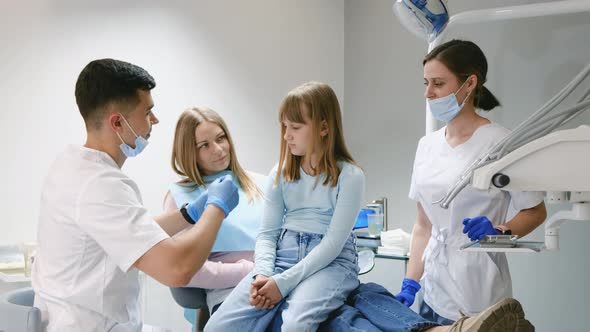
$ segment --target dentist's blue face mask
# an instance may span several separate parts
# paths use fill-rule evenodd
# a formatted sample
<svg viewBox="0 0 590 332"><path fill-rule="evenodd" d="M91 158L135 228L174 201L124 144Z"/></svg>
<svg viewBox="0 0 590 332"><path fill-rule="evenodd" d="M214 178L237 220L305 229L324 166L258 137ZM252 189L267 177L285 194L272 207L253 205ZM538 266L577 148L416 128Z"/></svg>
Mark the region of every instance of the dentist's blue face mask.
<svg viewBox="0 0 590 332"><path fill-rule="evenodd" d="M446 123L454 119L464 106L471 92L468 93L463 102L459 105L455 95L460 91L467 81L467 79L456 92L448 95L448 96L435 99L427 99L427 108L431 113L435 119Z"/></svg>
<svg viewBox="0 0 590 332"><path fill-rule="evenodd" d="M120 135L116 132L121 141L120 148L123 153L126 157L134 157L141 153L149 143L146 139L141 136L138 136L133 129L129 124L125 118L121 115L124 121L136 137L135 142L135 148L133 148L129 145L125 143Z"/></svg>

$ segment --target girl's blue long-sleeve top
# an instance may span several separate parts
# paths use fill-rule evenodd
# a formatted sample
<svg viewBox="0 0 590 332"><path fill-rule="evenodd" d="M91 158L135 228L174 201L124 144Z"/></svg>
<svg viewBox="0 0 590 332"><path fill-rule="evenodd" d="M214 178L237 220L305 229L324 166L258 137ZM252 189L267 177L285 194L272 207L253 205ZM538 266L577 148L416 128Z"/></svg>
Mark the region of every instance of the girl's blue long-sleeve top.
<svg viewBox="0 0 590 332"><path fill-rule="evenodd" d="M277 165L271 170L265 196L266 200L261 228L256 240L254 275L272 276L276 282L281 293L285 297L302 281L319 270L325 267L337 258L350 234L361 206L365 185L365 177L363 172L358 166L345 162L339 162L338 166L341 170L336 186L322 185L326 175L310 176L300 169L300 179L293 182L285 182L281 174L277 186L273 184L277 174ZM290 269L273 276L277 245L282 229L299 232L324 234L320 244L316 247L304 258Z"/></svg>

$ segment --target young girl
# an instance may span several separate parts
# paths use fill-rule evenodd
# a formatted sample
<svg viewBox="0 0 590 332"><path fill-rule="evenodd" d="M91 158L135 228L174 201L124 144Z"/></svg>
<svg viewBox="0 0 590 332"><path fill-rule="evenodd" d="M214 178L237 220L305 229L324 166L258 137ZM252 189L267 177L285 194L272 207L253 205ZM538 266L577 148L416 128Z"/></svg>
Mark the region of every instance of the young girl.
<svg viewBox="0 0 590 332"><path fill-rule="evenodd" d="M172 156L172 169L184 179L172 184L165 198L165 210L176 210L185 203L195 201L206 189L208 184L230 173L238 187L240 199L238 205L223 222L213 246L211 255L186 287L205 288L209 312L213 313L225 298L244 276L253 269L253 252L263 210L262 198L260 189L267 181L267 176L246 172L239 164L229 130L220 115L208 108L190 108L182 113L176 125ZM194 324L195 310L187 310L184 315Z"/></svg>
<svg viewBox="0 0 590 332"><path fill-rule="evenodd" d="M356 165L344 142L340 107L336 95L328 85L315 82L309 82L291 91L282 101L279 117L282 137L279 163L270 173L272 184L267 186L264 216L256 243L254 271L243 279L211 318L206 326L205 331L264 331L276 313L282 315L282 331L315 331L331 312L342 305L350 292L359 285L356 248L351 231L361 205L365 180L362 170Z"/></svg>

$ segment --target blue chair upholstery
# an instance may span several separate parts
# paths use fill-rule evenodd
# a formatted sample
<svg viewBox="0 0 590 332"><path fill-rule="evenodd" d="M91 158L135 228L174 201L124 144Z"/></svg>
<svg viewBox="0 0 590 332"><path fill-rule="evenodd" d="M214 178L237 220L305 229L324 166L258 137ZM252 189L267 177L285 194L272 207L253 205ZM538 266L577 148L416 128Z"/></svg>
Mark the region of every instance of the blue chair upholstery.
<svg viewBox="0 0 590 332"><path fill-rule="evenodd" d="M196 331L202 331L210 316L210 315L206 300L206 293L204 289L200 288L182 287L177 288L170 288L173 297L176 302L181 306L186 309L194 309L198 310L198 314L196 319L195 324Z"/></svg>
<svg viewBox="0 0 590 332"><path fill-rule="evenodd" d="M34 299L34 290L30 287L22 288L0 295L0 331L7 332L41 332L42 330L41 311L37 308L33 307Z"/></svg>

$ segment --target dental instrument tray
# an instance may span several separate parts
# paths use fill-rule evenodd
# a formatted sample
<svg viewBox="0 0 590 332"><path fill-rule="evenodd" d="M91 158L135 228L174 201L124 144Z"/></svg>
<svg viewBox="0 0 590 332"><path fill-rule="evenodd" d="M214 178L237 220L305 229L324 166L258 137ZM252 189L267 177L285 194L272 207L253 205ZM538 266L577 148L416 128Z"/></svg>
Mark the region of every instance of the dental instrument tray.
<svg viewBox="0 0 590 332"><path fill-rule="evenodd" d="M485 239L473 241L462 246L461 246L460 250L464 250L472 247L485 248L512 248L516 246L516 241L519 237L516 235L487 235L483 238Z"/></svg>
<svg viewBox="0 0 590 332"><path fill-rule="evenodd" d="M539 252L545 248L544 242L518 241L518 235L488 235L483 240L470 242L460 247L460 251L498 252Z"/></svg>
<svg viewBox="0 0 590 332"><path fill-rule="evenodd" d="M516 241L519 237L516 235L487 235L483 240L479 241L480 247L492 247L511 248L516 246Z"/></svg>

